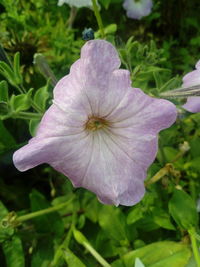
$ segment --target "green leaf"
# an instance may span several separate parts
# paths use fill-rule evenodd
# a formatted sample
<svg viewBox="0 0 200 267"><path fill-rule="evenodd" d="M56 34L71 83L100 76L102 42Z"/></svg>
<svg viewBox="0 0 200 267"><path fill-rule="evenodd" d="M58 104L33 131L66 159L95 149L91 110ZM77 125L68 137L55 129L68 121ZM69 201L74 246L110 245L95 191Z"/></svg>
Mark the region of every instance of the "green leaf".
<svg viewBox="0 0 200 267"><path fill-rule="evenodd" d="M56 237L60 237L63 235L64 231L64 225L62 219L58 213L57 212L54 212L40 216L37 217L33 219L34 222L37 230L38 232L43 233L52 232L56 234ZM50 207L50 204L41 193L35 190L33 190L30 195L31 207L32 212L44 209Z"/></svg>
<svg viewBox="0 0 200 267"><path fill-rule="evenodd" d="M4 102L8 102L9 97L8 96L8 85L6 81L1 81L0 84L0 101Z"/></svg>
<svg viewBox="0 0 200 267"><path fill-rule="evenodd" d="M112 24L108 25L105 29L105 34L114 34L117 30L117 24Z"/></svg>
<svg viewBox="0 0 200 267"><path fill-rule="evenodd" d="M3 221L7 214L8 214L8 210L7 209L1 201L0 202L0 242L2 242L8 239L10 239L10 235L11 237L14 233L14 229L12 227L6 226L5 228Z"/></svg>
<svg viewBox="0 0 200 267"><path fill-rule="evenodd" d="M199 161L200 163L200 157L196 157L190 161L189 161L184 164L184 169L186 169L186 170L191 168L199 172L200 172L200 166Z"/></svg>
<svg viewBox="0 0 200 267"><path fill-rule="evenodd" d="M31 89L27 92L29 93L24 94L16 95L18 96L13 95L11 96L10 103L11 108L16 112L23 111L29 109L31 106L31 97L33 89Z"/></svg>
<svg viewBox="0 0 200 267"><path fill-rule="evenodd" d="M155 78L156 88L159 90L161 88L162 84L162 80L161 76L159 72L153 72L154 80Z"/></svg>
<svg viewBox="0 0 200 267"><path fill-rule="evenodd" d="M199 157L200 157L200 137L196 136L194 136L193 136L191 141L190 139L190 144L189 142L191 148L190 150L192 157L196 158Z"/></svg>
<svg viewBox="0 0 200 267"><path fill-rule="evenodd" d="M63 256L65 260L68 265L68 266L73 267L86 267L86 266L73 252L69 249L65 249L67 250L63 250Z"/></svg>
<svg viewBox="0 0 200 267"><path fill-rule="evenodd" d="M189 261L185 267L197 267L197 265L194 257L193 254Z"/></svg>
<svg viewBox="0 0 200 267"><path fill-rule="evenodd" d="M108 9L111 2L111 0L99 0L99 2L103 5L105 9Z"/></svg>
<svg viewBox="0 0 200 267"><path fill-rule="evenodd" d="M166 91L174 89L178 87L180 83L180 78L176 77L173 78L168 81L163 85L162 86L160 89L160 92Z"/></svg>
<svg viewBox="0 0 200 267"><path fill-rule="evenodd" d="M4 147L8 149L14 146L16 143L14 139L10 133L9 132L4 125L4 124L1 120L0 123L0 144L3 144Z"/></svg>
<svg viewBox="0 0 200 267"><path fill-rule="evenodd" d="M0 220L1 220L8 214L8 210L7 209L1 201L0 202Z"/></svg>
<svg viewBox="0 0 200 267"><path fill-rule="evenodd" d="M8 114L9 112L8 104L6 102L0 101L0 119L4 120L3 119L4 115Z"/></svg>
<svg viewBox="0 0 200 267"><path fill-rule="evenodd" d="M163 151L166 159L166 162L171 162L175 157L178 153L179 152L178 149L175 149L172 147L165 146L167 147L163 147ZM158 157L158 159L161 163L162 161L162 157L160 152L159 150Z"/></svg>
<svg viewBox="0 0 200 267"><path fill-rule="evenodd" d="M135 266L133 267L145 267L145 265L143 264L139 258L136 258L135 262Z"/></svg>
<svg viewBox="0 0 200 267"><path fill-rule="evenodd" d="M75 229L73 231L74 237L78 243L82 244L83 246L84 243L88 243L88 241L84 235L79 231Z"/></svg>
<svg viewBox="0 0 200 267"><path fill-rule="evenodd" d="M136 205L136 206L132 208L127 217L127 224L132 224L139 220L143 217L143 210L141 205L139 204Z"/></svg>
<svg viewBox="0 0 200 267"><path fill-rule="evenodd" d="M0 43L0 61L2 61L6 63L11 66L10 60L9 59L4 49ZM7 1L3 1L6 2L7 4ZM0 2L2 2L1 0ZM3 5L5 5L4 3Z"/></svg>
<svg viewBox="0 0 200 267"><path fill-rule="evenodd" d="M99 223L101 227L107 234L110 238L120 242L123 241L125 241L128 245L128 230L125 217L124 216L124 215L120 209L112 206L103 206L100 212L99 213Z"/></svg>
<svg viewBox="0 0 200 267"><path fill-rule="evenodd" d="M191 227L195 227L197 225L198 221L198 215L196 205L192 198L185 192L184 191L175 189L175 190L171 199L169 202L169 211L173 218L175 220L179 227L189 230Z"/></svg>
<svg viewBox="0 0 200 267"><path fill-rule="evenodd" d="M53 237L45 236L45 238L38 238L38 242L36 247L33 252L33 254L31 260L31 267L49 267L50 265L50 263L53 257L54 250L53 249L54 245L53 241Z"/></svg>
<svg viewBox="0 0 200 267"><path fill-rule="evenodd" d="M2 245L3 251L6 259L7 267L21 267L25 266L25 262L23 250L22 243L19 237L18 236L14 236L9 240L5 241Z"/></svg>
<svg viewBox="0 0 200 267"><path fill-rule="evenodd" d="M130 267L134 266L134 265L136 258L140 258L140 259L145 266L152 267L176 267L185 266L187 263L191 255L191 251L189 247L186 244L169 241L164 241L162 242L156 242L136 250L130 252L122 256L121 260L118 260L112 264L113 267L117 267L120 266L120 263L126 267Z"/></svg>
<svg viewBox="0 0 200 267"><path fill-rule="evenodd" d="M34 136L36 135L36 130L37 132L38 125L40 122L40 120L36 119L31 119L29 122L29 130L31 135Z"/></svg>
<svg viewBox="0 0 200 267"><path fill-rule="evenodd" d="M158 224L154 222L152 215L153 214L148 214L147 212L143 218L136 222L136 227L140 229L145 232L150 232L159 228Z"/></svg>
<svg viewBox="0 0 200 267"><path fill-rule="evenodd" d="M16 87L17 85L16 81L15 80L15 75L11 67L6 63L2 61L0 61L0 74L10 82L10 84L11 84Z"/></svg>
<svg viewBox="0 0 200 267"><path fill-rule="evenodd" d="M83 204L85 208L85 216L93 222L96 223L98 220L98 216L100 209L101 211L102 206L98 200L88 191L86 191L84 195L83 202Z"/></svg>
<svg viewBox="0 0 200 267"><path fill-rule="evenodd" d="M18 51L14 56L14 62L13 64L14 68L15 80L17 84L21 84L22 82L22 76L20 72L20 54Z"/></svg>
<svg viewBox="0 0 200 267"><path fill-rule="evenodd" d="M164 267L162 266L168 267L172 267L170 266L176 267L185 266L188 262L191 256L191 253L189 249L184 249L181 251L179 251L165 259L163 259L159 261L158 262L148 266L151 267Z"/></svg>
<svg viewBox="0 0 200 267"><path fill-rule="evenodd" d="M34 100L33 98L34 101L37 105L38 106L43 110L45 110L46 107L46 103L49 97L48 87L48 83L47 85L37 90L34 96Z"/></svg>
<svg viewBox="0 0 200 267"><path fill-rule="evenodd" d="M105 34L108 35L113 35L117 30L117 25L115 24L109 24L108 26L104 28ZM101 33L99 29L96 33L95 31L95 38L99 38L101 35Z"/></svg>
<svg viewBox="0 0 200 267"><path fill-rule="evenodd" d="M161 227L167 229L171 230L175 230L175 228L173 224L171 223L169 214L168 214L163 210L159 208L155 208L152 213L153 221Z"/></svg>

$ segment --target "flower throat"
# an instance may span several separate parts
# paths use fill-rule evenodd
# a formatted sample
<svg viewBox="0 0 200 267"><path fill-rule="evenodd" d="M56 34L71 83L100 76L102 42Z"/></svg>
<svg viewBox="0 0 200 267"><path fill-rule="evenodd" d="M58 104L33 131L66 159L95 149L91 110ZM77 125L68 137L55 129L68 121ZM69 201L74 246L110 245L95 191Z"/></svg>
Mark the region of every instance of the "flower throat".
<svg viewBox="0 0 200 267"><path fill-rule="evenodd" d="M106 127L109 125L108 121L104 120L106 119L95 117L92 117L88 118L88 120L85 125L85 129L89 130L90 131L96 131Z"/></svg>

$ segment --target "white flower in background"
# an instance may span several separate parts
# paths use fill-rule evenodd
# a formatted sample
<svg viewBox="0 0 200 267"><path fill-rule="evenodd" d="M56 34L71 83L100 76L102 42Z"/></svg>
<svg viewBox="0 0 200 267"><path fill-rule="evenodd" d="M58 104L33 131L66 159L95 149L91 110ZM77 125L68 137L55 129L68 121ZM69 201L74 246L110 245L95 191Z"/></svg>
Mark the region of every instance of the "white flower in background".
<svg viewBox="0 0 200 267"><path fill-rule="evenodd" d="M125 0L123 4L123 6L126 11L127 17L134 19L140 19L145 16L149 15L151 12L152 4L153 6L152 0Z"/></svg>
<svg viewBox="0 0 200 267"><path fill-rule="evenodd" d="M59 0L58 2L58 6L61 6L65 3L71 6L74 6L78 8L85 7L92 7L92 1L90 0Z"/></svg>

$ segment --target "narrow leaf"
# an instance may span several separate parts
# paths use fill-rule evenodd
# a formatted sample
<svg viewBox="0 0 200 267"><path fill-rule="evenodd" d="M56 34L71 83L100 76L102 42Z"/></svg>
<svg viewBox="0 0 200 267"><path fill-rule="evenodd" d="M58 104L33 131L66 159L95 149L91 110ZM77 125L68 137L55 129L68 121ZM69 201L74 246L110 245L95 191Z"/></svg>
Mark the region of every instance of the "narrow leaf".
<svg viewBox="0 0 200 267"><path fill-rule="evenodd" d="M0 84L0 101L7 102L8 102L8 85L6 81L1 81Z"/></svg>
<svg viewBox="0 0 200 267"><path fill-rule="evenodd" d="M20 84L22 81L22 76L20 72L20 54L21 53L17 52L14 57L14 65L13 63L14 67L14 71L15 77L17 84Z"/></svg>

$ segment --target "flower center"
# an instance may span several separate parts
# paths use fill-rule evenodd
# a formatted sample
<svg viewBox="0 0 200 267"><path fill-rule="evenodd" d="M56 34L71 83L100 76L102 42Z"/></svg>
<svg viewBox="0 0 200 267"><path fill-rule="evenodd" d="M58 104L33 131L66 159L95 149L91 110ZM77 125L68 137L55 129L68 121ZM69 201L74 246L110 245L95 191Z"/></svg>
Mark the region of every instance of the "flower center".
<svg viewBox="0 0 200 267"><path fill-rule="evenodd" d="M86 129L90 131L94 131L104 128L109 125L108 121L104 120L106 119L95 117L92 117L88 118L88 120L85 125L85 129Z"/></svg>

